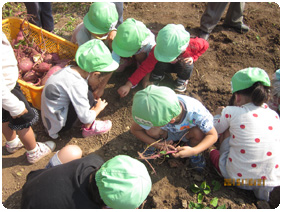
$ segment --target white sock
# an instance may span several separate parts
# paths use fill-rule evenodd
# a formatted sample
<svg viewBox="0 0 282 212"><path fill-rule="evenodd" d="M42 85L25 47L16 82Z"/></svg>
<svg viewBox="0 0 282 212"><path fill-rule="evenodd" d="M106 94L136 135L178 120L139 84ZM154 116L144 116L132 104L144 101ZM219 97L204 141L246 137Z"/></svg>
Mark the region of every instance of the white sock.
<svg viewBox="0 0 282 212"><path fill-rule="evenodd" d="M16 138L10 141L6 141L6 144L11 148L16 147L20 141L19 137L18 136L17 134L16 137Z"/></svg>
<svg viewBox="0 0 282 212"><path fill-rule="evenodd" d="M28 154L32 154L36 153L39 149L38 145L37 144L36 142L36 147L34 149L30 150L27 151Z"/></svg>

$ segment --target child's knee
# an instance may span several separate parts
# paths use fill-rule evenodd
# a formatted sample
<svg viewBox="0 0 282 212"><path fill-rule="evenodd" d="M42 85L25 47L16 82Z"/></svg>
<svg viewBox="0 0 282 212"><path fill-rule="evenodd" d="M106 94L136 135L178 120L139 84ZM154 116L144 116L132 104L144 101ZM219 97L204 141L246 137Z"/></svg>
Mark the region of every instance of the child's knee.
<svg viewBox="0 0 282 212"><path fill-rule="evenodd" d="M68 145L64 147L58 152L58 157L59 159L63 164L71 161L74 160L78 159L82 157L82 151L79 146L75 145Z"/></svg>
<svg viewBox="0 0 282 212"><path fill-rule="evenodd" d="M191 141L192 140L196 142L200 142L205 136L205 135L198 127L194 127L190 129L188 134L186 136L187 139Z"/></svg>

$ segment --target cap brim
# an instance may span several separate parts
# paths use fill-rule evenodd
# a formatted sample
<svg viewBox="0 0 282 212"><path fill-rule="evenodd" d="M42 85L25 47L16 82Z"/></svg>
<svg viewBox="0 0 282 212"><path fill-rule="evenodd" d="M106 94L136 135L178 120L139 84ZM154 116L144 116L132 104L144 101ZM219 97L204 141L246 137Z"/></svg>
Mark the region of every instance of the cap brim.
<svg viewBox="0 0 282 212"><path fill-rule="evenodd" d="M113 40L112 47L114 52L121 57L130 57L134 55L138 50L134 51L125 51L119 48L116 44L115 40Z"/></svg>
<svg viewBox="0 0 282 212"><path fill-rule="evenodd" d="M119 62L118 64L114 59L113 61L110 65L103 69L99 70L99 72L112 72L116 70L119 66Z"/></svg>
<svg viewBox="0 0 282 212"><path fill-rule="evenodd" d="M164 57L161 55L159 53L157 49L157 45L154 50L154 55L155 57L158 61L168 63L174 61L177 57L178 56L174 57Z"/></svg>
<svg viewBox="0 0 282 212"><path fill-rule="evenodd" d="M93 26L90 22L88 18L88 12L84 17L83 21L84 25L88 31L89 30L91 33L100 34L104 34L110 32L108 31L103 31Z"/></svg>

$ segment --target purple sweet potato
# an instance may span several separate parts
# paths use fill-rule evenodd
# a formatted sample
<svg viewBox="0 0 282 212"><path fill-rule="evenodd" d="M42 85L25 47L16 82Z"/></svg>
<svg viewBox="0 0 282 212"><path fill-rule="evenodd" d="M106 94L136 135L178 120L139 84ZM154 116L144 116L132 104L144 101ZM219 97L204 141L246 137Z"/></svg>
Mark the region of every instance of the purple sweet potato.
<svg viewBox="0 0 282 212"><path fill-rule="evenodd" d="M18 64L19 69L23 72L21 73L25 73L31 70L33 66L33 62L29 59L31 58L23 58Z"/></svg>
<svg viewBox="0 0 282 212"><path fill-rule="evenodd" d="M35 71L41 72L45 72L49 71L50 67L51 69L52 64L49 64L45 62L41 62L43 63L38 64L38 69Z"/></svg>
<svg viewBox="0 0 282 212"><path fill-rule="evenodd" d="M46 82L51 75L58 71L62 69L63 67L59 65L56 65L51 68L50 69L47 73L42 79L41 81L41 85L45 85L46 83Z"/></svg>
<svg viewBox="0 0 282 212"><path fill-rule="evenodd" d="M28 72L24 74L23 79L24 81L29 82L36 82L38 78L36 75L34 70L32 70L28 71Z"/></svg>

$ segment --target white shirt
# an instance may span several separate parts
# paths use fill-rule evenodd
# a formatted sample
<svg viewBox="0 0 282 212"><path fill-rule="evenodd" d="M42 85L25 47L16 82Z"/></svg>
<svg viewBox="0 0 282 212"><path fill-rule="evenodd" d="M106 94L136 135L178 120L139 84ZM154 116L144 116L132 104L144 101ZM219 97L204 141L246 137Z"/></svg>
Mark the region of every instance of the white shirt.
<svg viewBox="0 0 282 212"><path fill-rule="evenodd" d="M18 79L19 69L18 71L17 61L15 57L14 52L5 34L2 31L2 44L1 48L2 54L2 77L1 81L2 99L2 108L9 112L11 116L16 116L20 114L24 111L25 107L25 106L24 102L20 101L15 95L11 93L11 91L15 86Z"/></svg>
<svg viewBox="0 0 282 212"><path fill-rule="evenodd" d="M214 124L217 131L220 134L229 128L231 137L229 142L230 146L230 150L226 165L226 169L231 179L254 179L252 180L265 179L265 186L278 186L280 182L280 171L279 156L281 149L279 148L280 142L280 122L278 114L272 110L264 103L261 107L255 106L252 102L239 107L233 106L226 107L222 112L220 118L214 118Z"/></svg>

